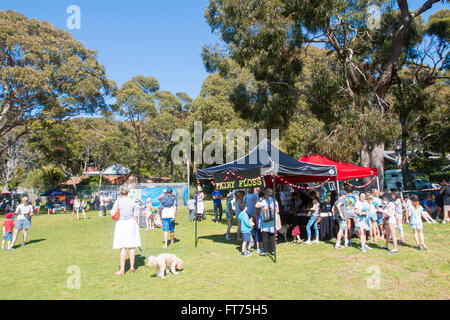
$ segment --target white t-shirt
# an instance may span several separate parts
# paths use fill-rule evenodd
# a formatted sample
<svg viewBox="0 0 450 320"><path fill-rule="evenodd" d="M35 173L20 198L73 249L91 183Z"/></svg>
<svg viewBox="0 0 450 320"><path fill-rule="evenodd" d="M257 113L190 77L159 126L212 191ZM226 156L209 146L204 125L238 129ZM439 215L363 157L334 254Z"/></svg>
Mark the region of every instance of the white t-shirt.
<svg viewBox="0 0 450 320"><path fill-rule="evenodd" d="M174 207L167 208L163 208L161 211L161 218L164 219L169 219L167 218L173 219L175 215L176 206L172 206Z"/></svg>
<svg viewBox="0 0 450 320"><path fill-rule="evenodd" d="M191 210L195 210L195 200L193 199L189 199L188 202L188 209Z"/></svg>
<svg viewBox="0 0 450 320"><path fill-rule="evenodd" d="M17 213L18 211L17 219L15 220L20 220L27 219L25 215L26 214L34 213L33 212L33 207L30 205L19 204L16 210Z"/></svg>

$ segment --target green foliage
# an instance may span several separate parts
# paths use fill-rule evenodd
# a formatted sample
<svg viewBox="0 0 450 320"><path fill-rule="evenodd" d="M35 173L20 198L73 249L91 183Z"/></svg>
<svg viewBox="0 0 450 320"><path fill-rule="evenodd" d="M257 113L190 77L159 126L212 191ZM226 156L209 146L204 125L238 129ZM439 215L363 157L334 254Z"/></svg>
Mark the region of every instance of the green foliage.
<svg viewBox="0 0 450 320"><path fill-rule="evenodd" d="M13 11L0 11L0 107L1 111L0 122L0 135L7 133L16 127L26 125L38 120L63 119L83 113L93 113L99 110L108 110L105 97L114 93L115 83L107 79L104 67L98 63L96 51L87 49L67 32L56 28L49 23L32 19L28 19L23 15Z"/></svg>

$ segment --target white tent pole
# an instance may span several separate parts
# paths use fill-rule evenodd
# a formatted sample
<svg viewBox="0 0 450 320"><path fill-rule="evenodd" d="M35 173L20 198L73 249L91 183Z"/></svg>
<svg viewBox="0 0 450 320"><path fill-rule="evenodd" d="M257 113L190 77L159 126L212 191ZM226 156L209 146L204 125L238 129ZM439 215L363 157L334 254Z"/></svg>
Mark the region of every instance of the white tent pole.
<svg viewBox="0 0 450 320"><path fill-rule="evenodd" d="M339 180L336 180L337 188L337 192L339 197L340 188L339 185Z"/></svg>
<svg viewBox="0 0 450 320"><path fill-rule="evenodd" d="M380 186L379 182L379 178L377 175L377 186L379 193L380 191Z"/></svg>

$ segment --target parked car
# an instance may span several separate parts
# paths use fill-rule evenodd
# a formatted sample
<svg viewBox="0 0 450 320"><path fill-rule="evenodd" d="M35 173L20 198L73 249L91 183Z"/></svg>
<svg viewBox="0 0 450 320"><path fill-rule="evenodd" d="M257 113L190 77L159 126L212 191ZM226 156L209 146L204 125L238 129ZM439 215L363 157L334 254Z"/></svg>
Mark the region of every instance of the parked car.
<svg viewBox="0 0 450 320"><path fill-rule="evenodd" d="M399 168L395 170L385 170L385 190L400 189L404 189L403 178L402 172ZM436 188L440 188L439 184L434 184L424 178L420 176L415 176L413 173L412 181L415 190L419 190Z"/></svg>

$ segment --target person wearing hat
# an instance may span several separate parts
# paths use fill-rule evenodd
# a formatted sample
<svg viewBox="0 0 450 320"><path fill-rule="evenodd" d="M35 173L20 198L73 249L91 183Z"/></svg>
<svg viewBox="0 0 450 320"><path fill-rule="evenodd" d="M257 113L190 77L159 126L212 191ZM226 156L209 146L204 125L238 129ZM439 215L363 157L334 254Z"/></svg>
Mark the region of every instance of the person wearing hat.
<svg viewBox="0 0 450 320"><path fill-rule="evenodd" d="M335 245L336 250L337 249L341 249L345 247L341 245L341 240L343 235L345 240L346 238L347 240L347 235L348 229L346 217L345 217L343 209L345 205L346 191L342 190L339 193L339 197L338 199L333 206L332 211L334 214L335 219L338 223L339 229L337 236L337 241Z"/></svg>
<svg viewBox="0 0 450 320"><path fill-rule="evenodd" d="M196 207L196 219L200 218L206 220L204 202L204 194L202 190L201 186L197 186L197 190L194 192L194 196Z"/></svg>
<svg viewBox="0 0 450 320"><path fill-rule="evenodd" d="M3 223L3 233L2 250L5 250L5 241L7 244L8 250L11 250L12 230L15 224L13 219L14 215L13 213L9 213L5 215L7 220Z"/></svg>
<svg viewBox="0 0 450 320"><path fill-rule="evenodd" d="M273 220L269 221L264 221L261 217L259 220L263 243L263 252L260 253L260 256L267 256L268 252L268 246L269 240L271 244L272 254L275 254L275 229ZM278 219L279 209L278 203L273 197L273 189L267 188L264 192L264 198L256 203L255 208L261 208L261 214L266 211L272 210L274 214L274 219Z"/></svg>
<svg viewBox="0 0 450 320"><path fill-rule="evenodd" d="M171 239L171 245L175 244L174 243L174 237L175 221L177 210L177 200L173 193L172 188L168 188L166 195L161 198L160 203L160 216L162 221L162 225L164 234L164 244L163 248L168 248L168 234L170 231Z"/></svg>
<svg viewBox="0 0 450 320"><path fill-rule="evenodd" d="M393 249L388 253L393 254L398 253L397 242L396 229L396 208L393 197L388 193L384 193L382 197L383 204L385 205L385 209L378 209L383 212L385 216L384 221L384 226L386 234L386 240L385 245L382 249L390 250L388 248L391 236L393 240Z"/></svg>

